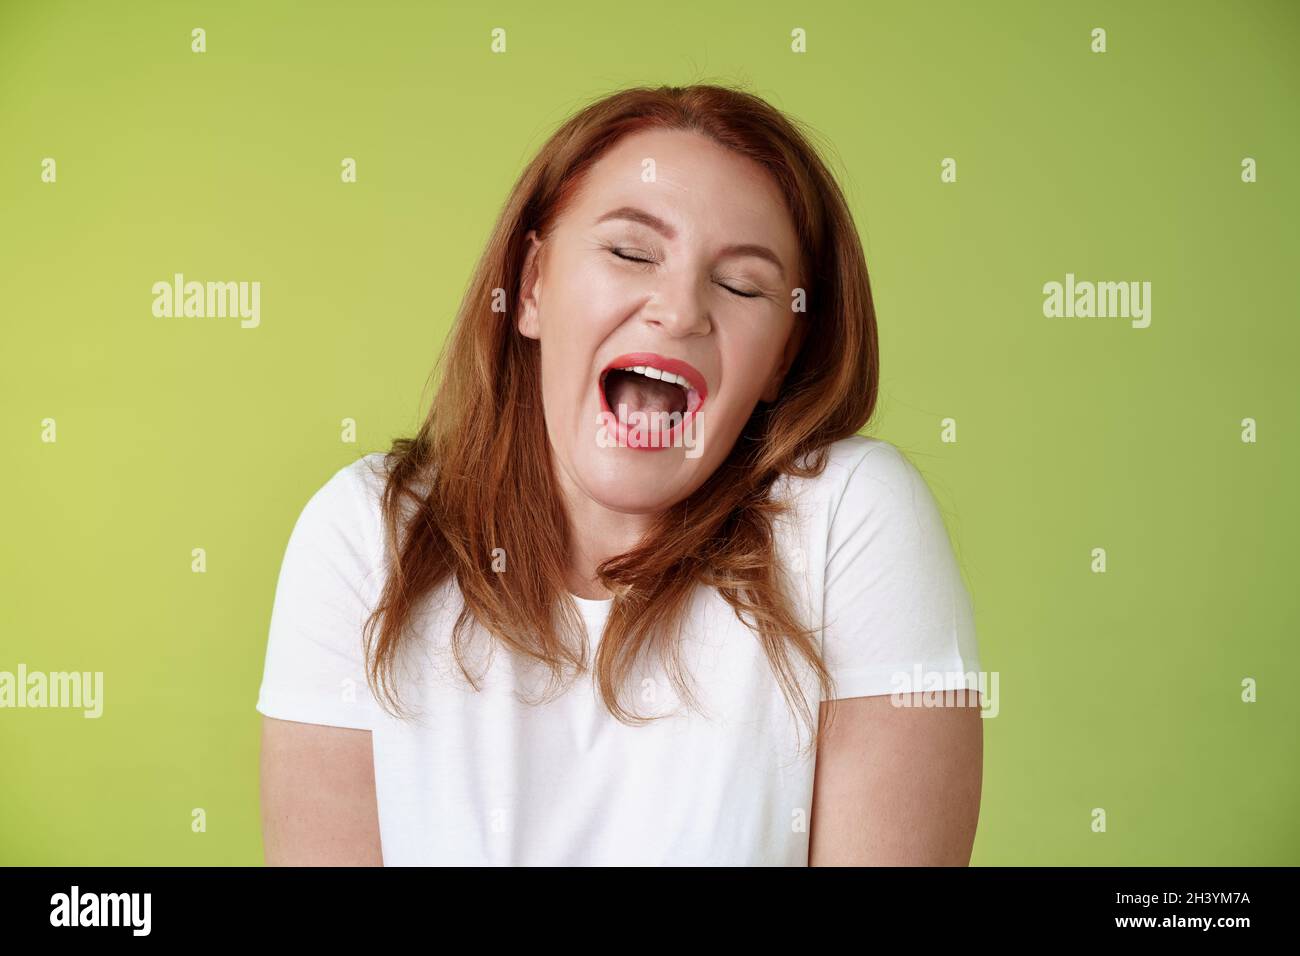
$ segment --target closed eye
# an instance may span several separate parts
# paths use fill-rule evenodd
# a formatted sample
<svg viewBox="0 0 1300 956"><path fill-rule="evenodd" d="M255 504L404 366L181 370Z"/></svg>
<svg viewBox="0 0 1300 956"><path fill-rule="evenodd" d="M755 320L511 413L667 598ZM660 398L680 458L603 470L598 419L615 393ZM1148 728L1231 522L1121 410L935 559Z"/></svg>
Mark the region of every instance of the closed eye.
<svg viewBox="0 0 1300 956"><path fill-rule="evenodd" d="M656 264L656 260L649 258L642 258L625 254L625 250L619 247L608 246L607 249L616 257L624 261L638 263L648 267ZM740 290L720 282L716 283L737 297L746 298L760 298L765 296L762 292L751 293Z"/></svg>
<svg viewBox="0 0 1300 956"><path fill-rule="evenodd" d="M614 256L624 260L641 263L651 264L656 260L643 258L626 255L621 249L614 247L608 247Z"/></svg>

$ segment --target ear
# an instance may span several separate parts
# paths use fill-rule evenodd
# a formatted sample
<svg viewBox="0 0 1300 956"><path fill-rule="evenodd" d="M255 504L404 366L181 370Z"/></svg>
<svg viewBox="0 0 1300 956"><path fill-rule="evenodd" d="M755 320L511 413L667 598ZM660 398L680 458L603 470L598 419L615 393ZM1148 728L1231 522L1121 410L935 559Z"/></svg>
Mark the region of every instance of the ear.
<svg viewBox="0 0 1300 956"><path fill-rule="evenodd" d="M517 321L517 327L520 333L529 338L540 339L540 323L539 319L541 284L540 264L538 254L542 244L535 230L530 230L527 235L529 245L524 264L520 284L520 306Z"/></svg>
<svg viewBox="0 0 1300 956"><path fill-rule="evenodd" d="M780 362L761 397L762 401L769 404L775 403L784 379L800 350L808 331L808 317L805 313L796 316L794 324L786 342L785 348Z"/></svg>

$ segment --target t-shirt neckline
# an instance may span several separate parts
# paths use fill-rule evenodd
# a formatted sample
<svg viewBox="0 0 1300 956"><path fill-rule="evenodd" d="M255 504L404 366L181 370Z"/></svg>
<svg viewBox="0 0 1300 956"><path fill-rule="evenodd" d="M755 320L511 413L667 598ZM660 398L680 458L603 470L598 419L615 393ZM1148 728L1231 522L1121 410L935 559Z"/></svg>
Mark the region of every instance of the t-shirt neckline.
<svg viewBox="0 0 1300 956"><path fill-rule="evenodd" d="M612 597L607 599L591 599L582 597L575 595L570 592L569 596L574 600L577 605L594 610L607 609L611 607L614 599Z"/></svg>

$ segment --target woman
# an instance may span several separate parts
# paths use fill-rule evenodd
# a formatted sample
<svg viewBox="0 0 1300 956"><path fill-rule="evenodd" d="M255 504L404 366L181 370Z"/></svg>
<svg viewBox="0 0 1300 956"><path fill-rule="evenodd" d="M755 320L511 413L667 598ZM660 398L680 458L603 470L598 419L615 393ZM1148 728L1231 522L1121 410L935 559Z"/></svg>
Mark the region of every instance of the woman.
<svg viewBox="0 0 1300 956"><path fill-rule="evenodd" d="M456 319L433 408L417 436L339 470L308 503L295 526L281 570L258 709L264 716L262 805L269 863L586 865L967 864L978 814L982 741L978 706L923 707L914 674L939 674L944 687L974 687L978 661L971 607L938 509L918 471L890 443L856 434L870 419L878 384L875 320L864 256L842 193L798 126L747 92L704 86L626 90L589 105L551 137L512 190Z"/></svg>

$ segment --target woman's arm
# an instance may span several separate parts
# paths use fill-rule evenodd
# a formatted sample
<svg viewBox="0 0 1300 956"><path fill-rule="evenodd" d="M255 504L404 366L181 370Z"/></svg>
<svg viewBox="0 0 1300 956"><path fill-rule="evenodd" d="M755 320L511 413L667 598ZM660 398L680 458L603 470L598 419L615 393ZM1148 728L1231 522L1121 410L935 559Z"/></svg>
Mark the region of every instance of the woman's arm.
<svg viewBox="0 0 1300 956"><path fill-rule="evenodd" d="M366 730L294 722L263 717L261 760L261 793L265 862L272 866L383 866L373 766L372 733Z"/></svg>
<svg viewBox="0 0 1300 956"><path fill-rule="evenodd" d="M892 695L839 699L833 724L818 750L815 768L809 866L878 865L968 866L978 820L982 779L983 728L979 705L921 707L922 694L914 694L911 707L895 706ZM821 703L821 721L827 720L828 702Z"/></svg>

